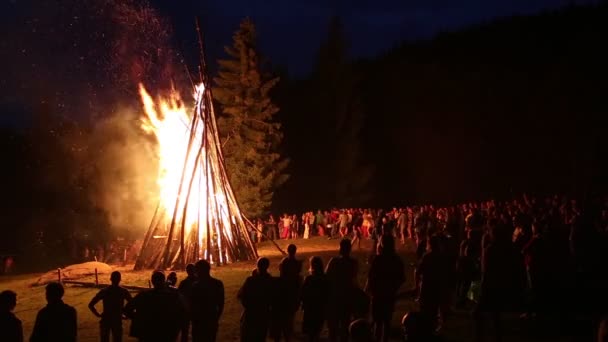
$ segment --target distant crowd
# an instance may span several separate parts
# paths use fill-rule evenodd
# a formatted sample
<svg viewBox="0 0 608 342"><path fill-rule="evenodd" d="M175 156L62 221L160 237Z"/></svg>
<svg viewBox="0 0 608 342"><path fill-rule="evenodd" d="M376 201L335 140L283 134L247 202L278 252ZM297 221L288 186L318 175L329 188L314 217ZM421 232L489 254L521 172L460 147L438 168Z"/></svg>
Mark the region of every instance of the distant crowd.
<svg viewBox="0 0 608 342"><path fill-rule="evenodd" d="M587 322L596 341L605 342L608 277L606 258L608 254L608 200L582 202L562 196L553 196L541 199L524 196L512 201L471 203L451 207L415 206L389 210L344 209L305 214L298 217L286 215L281 219L256 220L256 228L251 231L252 239L305 238L315 235L340 238L339 253L324 267L321 257L309 258L307 275L303 275L303 261L297 257L297 246L290 244L287 256L280 263L278 276L269 275L270 260L261 258L236 295L243 308L240 324L241 341L294 340L294 317L298 310L304 311L301 331L309 341L318 341L323 327L327 325L330 341L388 341L391 336L391 323L397 301L406 278L405 265L396 251L396 244L412 241L416 247L414 292L419 310L405 314L402 321L401 338L410 341L431 341L440 339L442 328L456 309L472 308L476 341L487 339L486 321L491 321L493 339L499 341L503 339L502 319L504 313L519 313L521 319L540 329L556 329L577 322ZM112 286L102 290L92 299L89 309L100 318L101 341L121 341L123 317L132 320L130 335L142 341L188 341L215 341L224 307L225 292L222 281L211 276L211 266L206 260L201 260L186 268L188 276L179 283L174 273L153 272L151 280L154 289L141 292L133 298L120 284L120 272L112 273ZM63 289L60 283L50 283L46 289L48 305L38 313L31 341L76 341L76 311L61 301ZM0 329L3 341L22 341L21 322L11 313L16 304L15 292L5 291L0 294ZM366 283L362 286L356 281L362 266L351 255L352 246L359 245L361 239L372 239L373 247L369 253ZM95 305L103 301L103 311L99 314Z"/></svg>

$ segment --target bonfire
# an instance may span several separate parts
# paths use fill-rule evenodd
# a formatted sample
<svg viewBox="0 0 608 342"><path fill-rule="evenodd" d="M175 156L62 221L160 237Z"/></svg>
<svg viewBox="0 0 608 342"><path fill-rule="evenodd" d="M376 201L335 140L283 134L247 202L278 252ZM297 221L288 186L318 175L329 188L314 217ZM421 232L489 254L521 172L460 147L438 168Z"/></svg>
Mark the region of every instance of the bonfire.
<svg viewBox="0 0 608 342"><path fill-rule="evenodd" d="M194 88L194 106L189 110L176 90L172 90L169 96L153 98L143 85L139 85L139 92L146 115L142 121L142 130L155 136L158 143L159 168L158 175L159 201L135 265L135 269L152 268L157 269L182 268L188 263L204 258L217 265L238 261L255 259L258 254L247 230L254 226L243 216L231 187L225 167L210 90L206 82L202 82Z"/></svg>

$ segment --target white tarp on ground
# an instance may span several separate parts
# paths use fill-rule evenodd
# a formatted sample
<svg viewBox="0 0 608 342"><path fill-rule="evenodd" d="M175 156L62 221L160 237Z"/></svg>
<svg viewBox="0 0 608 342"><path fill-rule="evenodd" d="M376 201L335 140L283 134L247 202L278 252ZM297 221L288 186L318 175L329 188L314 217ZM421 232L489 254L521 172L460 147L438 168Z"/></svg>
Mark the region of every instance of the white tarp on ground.
<svg viewBox="0 0 608 342"><path fill-rule="evenodd" d="M86 262L84 263L71 265L61 269L61 280L72 280L95 274L95 269L97 269L98 274L109 274L112 272L112 268L107 264L100 262ZM58 280L58 270L54 270L46 273L41 276L34 284L36 286L45 285L51 282Z"/></svg>

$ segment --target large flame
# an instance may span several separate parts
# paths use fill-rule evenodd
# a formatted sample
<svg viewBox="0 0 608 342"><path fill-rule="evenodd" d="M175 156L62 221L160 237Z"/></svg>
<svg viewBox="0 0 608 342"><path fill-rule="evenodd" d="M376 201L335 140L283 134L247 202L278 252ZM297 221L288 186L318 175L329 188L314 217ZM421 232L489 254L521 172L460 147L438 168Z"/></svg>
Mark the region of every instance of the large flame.
<svg viewBox="0 0 608 342"><path fill-rule="evenodd" d="M153 227L161 227L158 231L167 232L167 236L158 236L158 238L166 238L167 246L165 253L191 260L186 254L195 258L209 258L214 264L254 258L257 254L247 232L243 218L229 183L223 166L221 149L212 107L206 108L210 101L205 101L205 89L203 83L195 88L194 99L195 106L193 111L186 108L178 92L173 89L167 97L158 97L155 102L143 85L138 88L146 116L142 121L142 130L155 136L158 143L158 183L160 222L152 222ZM174 253L172 247L175 240L181 240L180 253ZM178 236L176 230L184 233Z"/></svg>
<svg viewBox="0 0 608 342"><path fill-rule="evenodd" d="M205 206L206 199L202 190L204 179L202 175L203 170L200 166L194 170L197 161L195 147L200 147L203 125L196 125L192 143L189 147L192 118L189 113L194 112L185 106L179 93L173 88L167 97L160 96L155 102L144 86L140 84L139 91L146 115L142 120L142 129L149 134L154 134L158 142L158 155L159 163L157 183L159 188L159 198L161 209L170 216L175 212L181 217L185 205L188 205L186 213L186 235L202 220L200 208ZM197 87L196 91L204 92L203 84ZM191 177L193 182L191 191L187 191ZM200 234L201 240L205 234ZM175 205L179 203L176 211Z"/></svg>
<svg viewBox="0 0 608 342"><path fill-rule="evenodd" d="M142 128L145 132L156 135L158 143L158 151L159 165L157 183L159 187L159 200L166 212L170 213L174 211L177 197L180 193L180 181L188 146L190 131L190 119L189 111L181 100L179 93L173 89L168 97L159 97L157 102L154 101L144 86L140 85L139 90L146 116L142 120ZM190 208L198 208L200 193L194 190L191 194L190 202ZM186 168L185 173L191 174L195 163L191 162ZM188 226L192 225L196 218L191 211L188 216L193 219Z"/></svg>

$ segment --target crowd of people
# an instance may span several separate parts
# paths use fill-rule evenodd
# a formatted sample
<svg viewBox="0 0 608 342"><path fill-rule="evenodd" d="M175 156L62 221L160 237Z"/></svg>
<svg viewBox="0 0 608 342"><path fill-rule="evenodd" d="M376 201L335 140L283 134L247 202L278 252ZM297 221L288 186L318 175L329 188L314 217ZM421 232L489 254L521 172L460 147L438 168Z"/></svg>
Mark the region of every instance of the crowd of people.
<svg viewBox="0 0 608 342"><path fill-rule="evenodd" d="M523 195L520 199L502 202L492 201L440 208L429 205L388 210L346 209L304 214L298 218L287 214L280 220L256 221L255 238L307 238L314 235L340 238L339 253L324 267L322 259L316 256L309 258L307 275L303 276L304 261L297 257L297 246L290 244L287 255L280 263L278 277L269 274L270 260L261 258L236 295L243 308L240 324L241 341L294 340L294 318L299 309L303 311L302 332L309 341L318 341L324 326L328 328L330 341L388 341L396 302L406 278L405 265L396 250L396 244L411 241L416 245L415 278L415 294L420 310L404 315L401 334L409 341L431 341L439 338L441 329L454 309L473 306L476 339L480 341L486 337L486 320L492 321L493 337L499 341L503 338L501 319L504 313L521 313L521 319L540 327L547 322L570 323L578 319L594 325L598 342L606 342L605 321L607 277L605 258L608 250L608 201L580 202L565 197L553 196L541 200ZM215 341L224 307L224 286L221 280L211 277L211 265L203 259L186 267L188 276L178 284L176 273L153 272L151 279L153 290L140 292L134 298L120 286L120 272L111 274L112 285L98 293L89 304L90 311L100 318L101 341L120 341L122 334L122 319L132 319L130 335L142 341L187 341L191 334L193 341ZM46 289L48 305L39 312L30 340L76 341L76 310L62 302L63 286L52 282ZM10 290L0 293L0 327L7 341L22 341L21 322L11 313L16 304L16 294ZM354 245L366 238L374 241L368 259L367 282L362 287L356 280L362 266L350 255ZM103 311L98 313L96 303L103 301Z"/></svg>

